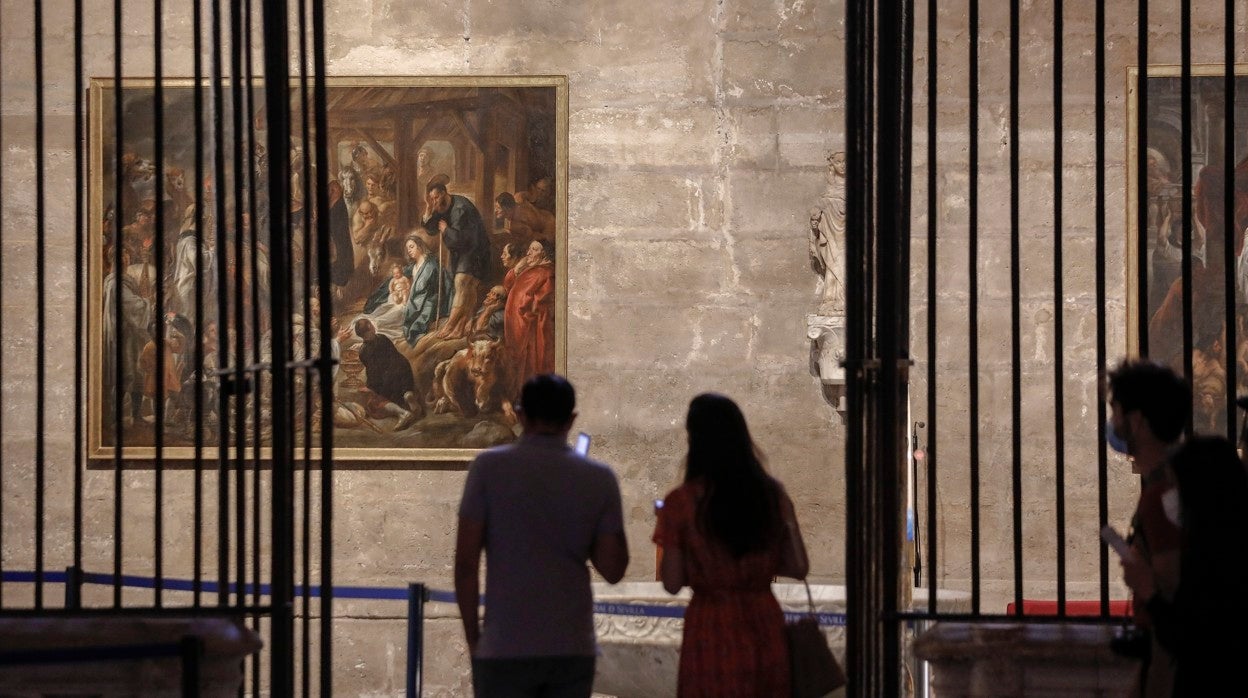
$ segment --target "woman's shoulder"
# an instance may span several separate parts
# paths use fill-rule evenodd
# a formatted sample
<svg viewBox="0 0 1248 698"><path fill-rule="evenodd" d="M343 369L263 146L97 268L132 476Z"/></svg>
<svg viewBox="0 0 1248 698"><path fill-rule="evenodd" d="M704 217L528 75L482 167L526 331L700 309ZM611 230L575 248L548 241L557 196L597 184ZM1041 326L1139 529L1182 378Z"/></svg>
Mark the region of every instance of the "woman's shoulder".
<svg viewBox="0 0 1248 698"><path fill-rule="evenodd" d="M670 491L664 499L665 507L672 504L679 505L685 505L696 501L702 494L704 490L704 484L699 480L693 480L684 482Z"/></svg>
<svg viewBox="0 0 1248 698"><path fill-rule="evenodd" d="M791 508L793 507L792 501L783 483L778 479L768 475L769 482L773 489L773 491L781 506Z"/></svg>

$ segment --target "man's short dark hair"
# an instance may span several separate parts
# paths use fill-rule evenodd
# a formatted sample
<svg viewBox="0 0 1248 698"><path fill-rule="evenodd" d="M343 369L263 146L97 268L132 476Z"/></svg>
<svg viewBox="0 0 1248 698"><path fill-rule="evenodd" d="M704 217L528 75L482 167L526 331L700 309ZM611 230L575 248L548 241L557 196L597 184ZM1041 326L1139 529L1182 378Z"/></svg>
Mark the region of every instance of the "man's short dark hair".
<svg viewBox="0 0 1248 698"><path fill-rule="evenodd" d="M521 410L529 419L554 424L562 424L570 418L575 407L575 391L570 382L561 375L552 373L533 376L526 381L522 387L520 403Z"/></svg>
<svg viewBox="0 0 1248 698"><path fill-rule="evenodd" d="M513 195L508 192L502 192L496 197L496 201L502 208L514 208L516 205L516 201Z"/></svg>
<svg viewBox="0 0 1248 698"><path fill-rule="evenodd" d="M1168 367L1148 360L1126 360L1109 372L1109 387L1111 399L1119 403L1124 414L1138 410L1142 413L1154 435L1163 442L1170 443L1177 441L1190 417L1192 400L1190 388L1185 380Z"/></svg>
<svg viewBox="0 0 1248 698"><path fill-rule="evenodd" d="M446 192L449 179L443 179L442 176L436 176L430 180L426 186L426 195L435 191Z"/></svg>

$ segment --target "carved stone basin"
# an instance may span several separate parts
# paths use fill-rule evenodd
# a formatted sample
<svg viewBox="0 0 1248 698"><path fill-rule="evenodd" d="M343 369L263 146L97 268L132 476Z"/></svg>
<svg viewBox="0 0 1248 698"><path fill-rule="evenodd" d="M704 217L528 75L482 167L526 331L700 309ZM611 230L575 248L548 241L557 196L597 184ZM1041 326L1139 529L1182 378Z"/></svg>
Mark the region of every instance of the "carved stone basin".
<svg viewBox="0 0 1248 698"><path fill-rule="evenodd" d="M677 596L667 594L659 582L629 582L616 585L597 583L593 585L595 602L619 607L602 609L595 615L595 627L600 651L597 663L594 690L596 694L621 698L662 698L675 696L680 643L683 621L678 618L659 617L660 611L645 615L636 606L674 608L686 606L692 593L686 588ZM811 589L816 611L822 614L844 614L846 606L845 588L840 585L811 584ZM807 610L807 599L804 585L795 583L772 584L773 592L784 611L802 612ZM953 613L970 611L970 595L963 592L938 590L941 611ZM835 655L844 664L845 630L843 625L825 625L823 630ZM913 610L926 608L927 589L913 589ZM906 694L911 695L926 695L909 679ZM917 667L908 667L913 676L922 676ZM912 631L905 634L907 647L912 639ZM601 610L620 610L621 614L605 613ZM837 696L845 693L842 689L830 695Z"/></svg>

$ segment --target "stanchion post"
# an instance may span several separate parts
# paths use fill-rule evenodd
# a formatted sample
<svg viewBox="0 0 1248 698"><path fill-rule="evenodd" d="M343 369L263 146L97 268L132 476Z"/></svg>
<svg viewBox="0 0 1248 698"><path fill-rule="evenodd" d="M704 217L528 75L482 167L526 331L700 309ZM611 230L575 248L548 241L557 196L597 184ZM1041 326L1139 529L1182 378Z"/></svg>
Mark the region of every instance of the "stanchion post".
<svg viewBox="0 0 1248 698"><path fill-rule="evenodd" d="M407 661L406 694L409 698L419 698L422 690L423 646L423 629L424 605L427 598L427 590L423 583L408 584L408 654Z"/></svg>
<svg viewBox="0 0 1248 698"><path fill-rule="evenodd" d="M188 635L181 638L180 643L181 675L181 695L185 698L199 698L201 691L201 662L203 651L203 641L198 636Z"/></svg>
<svg viewBox="0 0 1248 698"><path fill-rule="evenodd" d="M70 566L66 568L65 589L65 607L68 609L81 609L81 590L83 582L83 576L81 568L74 566Z"/></svg>

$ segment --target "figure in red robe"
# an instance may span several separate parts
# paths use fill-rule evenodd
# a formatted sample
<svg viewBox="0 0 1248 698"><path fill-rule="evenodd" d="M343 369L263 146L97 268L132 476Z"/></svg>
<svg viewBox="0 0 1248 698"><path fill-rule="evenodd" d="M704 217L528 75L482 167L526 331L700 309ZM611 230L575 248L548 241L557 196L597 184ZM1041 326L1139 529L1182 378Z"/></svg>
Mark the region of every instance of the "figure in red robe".
<svg viewBox="0 0 1248 698"><path fill-rule="evenodd" d="M539 239L530 243L525 257L508 272L503 284L508 291L504 315L504 335L507 352L514 370L513 374L520 382L535 374L552 373L555 369L555 267L546 244Z"/></svg>

